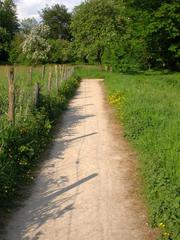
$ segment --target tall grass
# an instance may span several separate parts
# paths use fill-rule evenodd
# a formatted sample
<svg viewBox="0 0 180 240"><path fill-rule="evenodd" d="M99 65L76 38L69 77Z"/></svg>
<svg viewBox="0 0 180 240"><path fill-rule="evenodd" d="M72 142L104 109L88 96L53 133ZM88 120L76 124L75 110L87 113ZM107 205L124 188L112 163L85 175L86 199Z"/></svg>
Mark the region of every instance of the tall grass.
<svg viewBox="0 0 180 240"><path fill-rule="evenodd" d="M96 69L77 69L78 74L84 77L103 77L105 80L105 85L108 91L110 102L114 105L119 119L124 125L124 131L125 135L133 145L139 154L139 159L144 182L144 191L148 201L150 218L153 226L162 228L162 239L171 239L176 240L180 239L179 232L179 218L180 182L179 150L180 148L180 73L167 73L151 71L131 74L109 73L103 72Z"/></svg>
<svg viewBox="0 0 180 240"><path fill-rule="evenodd" d="M70 77L65 81L61 81L58 88L55 79L55 74L53 74L52 83L52 89L49 93L47 86L47 73L43 81L42 78L42 68L38 67L34 70L33 83L28 83L27 72L27 67L15 67L15 92L16 98L15 105L16 109L15 118L15 126L8 123L7 115L8 99L7 94L8 90L7 81L7 71L6 67L0 67L0 87L1 91L0 100L1 105L0 112L1 110L0 121L0 212L13 206L15 198L18 195L20 187L29 183L32 179L32 174L34 167L37 163L40 153L44 148L49 139L52 125L57 116L67 107L67 103L74 93L79 84L79 80L76 76L72 76L67 72L66 77ZM38 106L34 106L33 101L33 85L36 81L40 83L41 89L39 99ZM1 213L0 215L0 221L1 219Z"/></svg>
<svg viewBox="0 0 180 240"><path fill-rule="evenodd" d="M21 121L28 117L28 113L32 107L34 94L34 85L37 81L40 85L42 95L49 95L48 88L48 78L49 70L50 68L52 73L51 78L52 78L51 83L51 95L56 94L57 92L56 80L55 65L45 65L45 74L42 79L42 74L43 66L39 65L32 68L32 80L30 77L30 67L26 66L21 66L17 65L15 68L15 92L16 98L15 96L16 114L16 122ZM8 76L9 66L0 66L0 123L1 127L7 124L7 121L5 123L5 119L7 120L8 98ZM63 77L60 71L60 68L58 68L59 84ZM68 77L68 71L65 77Z"/></svg>

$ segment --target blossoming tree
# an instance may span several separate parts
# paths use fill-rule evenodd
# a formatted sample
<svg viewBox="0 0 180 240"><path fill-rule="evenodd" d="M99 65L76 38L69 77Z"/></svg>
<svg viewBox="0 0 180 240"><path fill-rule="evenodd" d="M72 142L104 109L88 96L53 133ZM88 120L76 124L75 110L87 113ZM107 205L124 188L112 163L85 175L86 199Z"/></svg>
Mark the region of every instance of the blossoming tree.
<svg viewBox="0 0 180 240"><path fill-rule="evenodd" d="M34 63L37 64L37 63L46 61L48 59L48 55L50 51L51 47L47 40L50 32L50 28L46 25L41 24L32 28L31 32L27 35L25 41L24 41L22 46L23 52L29 61Z"/></svg>

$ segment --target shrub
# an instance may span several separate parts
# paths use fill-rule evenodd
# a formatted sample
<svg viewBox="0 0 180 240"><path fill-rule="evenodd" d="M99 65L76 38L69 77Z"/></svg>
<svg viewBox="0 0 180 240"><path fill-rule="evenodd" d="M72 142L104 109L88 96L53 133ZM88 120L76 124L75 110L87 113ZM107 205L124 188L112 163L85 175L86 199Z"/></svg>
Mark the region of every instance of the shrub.
<svg viewBox="0 0 180 240"><path fill-rule="evenodd" d="M52 127L52 123L63 110L67 108L68 101L73 95L79 83L79 77L73 77L62 84L57 94L53 93L52 95L41 95L39 104L38 109L33 109L26 119L22 121L18 121L14 127L8 126L4 131L0 133L0 202L0 210L5 209L10 207L14 201L15 196L17 196L19 189L26 184L32 181L32 172L38 161L37 161L40 154L45 147L47 143L50 139L50 131Z"/></svg>

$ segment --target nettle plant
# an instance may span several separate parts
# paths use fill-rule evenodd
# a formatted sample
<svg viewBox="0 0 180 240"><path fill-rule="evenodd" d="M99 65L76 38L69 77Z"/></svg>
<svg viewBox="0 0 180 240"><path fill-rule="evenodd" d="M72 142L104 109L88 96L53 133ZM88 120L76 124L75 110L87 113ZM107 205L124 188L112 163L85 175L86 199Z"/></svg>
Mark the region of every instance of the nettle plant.
<svg viewBox="0 0 180 240"><path fill-rule="evenodd" d="M39 25L34 27L33 27L30 33L31 34L26 35L26 38L22 46L23 52L29 61L30 61L36 64L40 62L43 62L47 60L48 59L48 55L51 49L51 47L47 40L50 33L50 29L49 26L42 24Z"/></svg>

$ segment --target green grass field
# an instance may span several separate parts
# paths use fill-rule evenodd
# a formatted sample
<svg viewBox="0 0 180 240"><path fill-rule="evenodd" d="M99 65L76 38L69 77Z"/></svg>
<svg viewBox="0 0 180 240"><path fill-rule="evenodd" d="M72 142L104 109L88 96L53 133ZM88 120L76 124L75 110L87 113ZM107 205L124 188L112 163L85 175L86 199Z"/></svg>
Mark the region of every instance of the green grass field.
<svg viewBox="0 0 180 240"><path fill-rule="evenodd" d="M180 134L180 73L168 73L149 71L131 74L113 73L104 72L97 68L77 68L76 72L83 78L105 78L105 85L107 89L109 102L115 107L118 119L124 124L124 135L131 143L136 150L139 156L140 168L140 172L143 176L144 182L144 192L148 203L151 222L154 227L159 227L162 231L162 239L171 239L176 240L180 239L179 232L178 217L180 195L180 168L179 164Z"/></svg>

